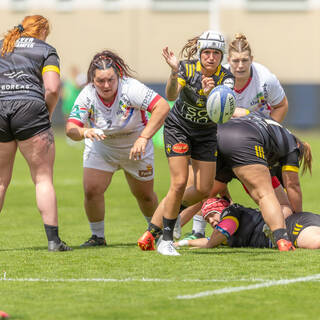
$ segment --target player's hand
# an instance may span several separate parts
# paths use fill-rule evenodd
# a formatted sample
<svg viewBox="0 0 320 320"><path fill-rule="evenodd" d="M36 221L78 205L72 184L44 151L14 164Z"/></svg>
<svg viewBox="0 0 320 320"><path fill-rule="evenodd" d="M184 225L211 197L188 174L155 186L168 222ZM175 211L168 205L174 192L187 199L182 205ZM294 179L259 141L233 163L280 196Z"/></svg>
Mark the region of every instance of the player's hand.
<svg viewBox="0 0 320 320"><path fill-rule="evenodd" d="M148 142L148 139L144 137L139 137L135 142L133 146L130 151L129 159L137 160L141 160L145 154L146 146Z"/></svg>
<svg viewBox="0 0 320 320"><path fill-rule="evenodd" d="M249 114L250 113L249 110L245 109L246 108L237 107L236 108L233 114L232 118L235 118L245 116Z"/></svg>
<svg viewBox="0 0 320 320"><path fill-rule="evenodd" d="M90 129L85 129L83 133L84 138L87 138L93 141L95 140L100 141L105 139L106 137L106 136L103 131L103 130L95 128L88 128Z"/></svg>
<svg viewBox="0 0 320 320"><path fill-rule="evenodd" d="M213 88L215 87L215 83L212 77L207 77L203 75L202 76L202 88L205 95L208 96Z"/></svg>
<svg viewBox="0 0 320 320"><path fill-rule="evenodd" d="M162 53L162 55L167 63L171 68L173 73L177 73L179 70L179 60L174 54L171 50L170 51L167 45L163 50Z"/></svg>

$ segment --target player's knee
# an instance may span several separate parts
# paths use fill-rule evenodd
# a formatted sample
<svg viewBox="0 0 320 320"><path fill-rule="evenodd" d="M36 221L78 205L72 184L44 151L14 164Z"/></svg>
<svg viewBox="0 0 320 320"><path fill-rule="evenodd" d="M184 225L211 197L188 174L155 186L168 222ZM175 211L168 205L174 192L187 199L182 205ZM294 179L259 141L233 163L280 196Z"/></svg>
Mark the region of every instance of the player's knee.
<svg viewBox="0 0 320 320"><path fill-rule="evenodd" d="M85 186L84 189L85 198L88 200L94 199L96 197L104 194L105 190L99 186L97 185L93 186Z"/></svg>
<svg viewBox="0 0 320 320"><path fill-rule="evenodd" d="M182 195L184 193L186 186L187 182L185 181L176 181L172 183L170 188L172 192L174 192L176 194Z"/></svg>

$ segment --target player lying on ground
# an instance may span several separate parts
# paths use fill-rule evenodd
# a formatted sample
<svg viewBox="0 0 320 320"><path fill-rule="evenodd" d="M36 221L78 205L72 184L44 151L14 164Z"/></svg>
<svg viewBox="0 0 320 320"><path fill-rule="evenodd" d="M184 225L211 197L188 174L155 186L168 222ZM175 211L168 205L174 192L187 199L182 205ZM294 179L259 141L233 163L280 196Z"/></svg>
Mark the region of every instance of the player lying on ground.
<svg viewBox="0 0 320 320"><path fill-rule="evenodd" d="M270 239L272 237L263 219L261 212L255 209L247 208L237 204L231 204L224 199L218 198L209 198L203 205L201 211L204 218L214 229L210 239L204 238L192 240L181 240L173 244L177 247L188 246L203 248L213 248L218 246L224 244L230 247L243 247L266 248L275 247L274 239ZM308 212L301 212L299 213L294 213L285 219L289 239L297 248L314 249L320 249L320 215Z"/></svg>

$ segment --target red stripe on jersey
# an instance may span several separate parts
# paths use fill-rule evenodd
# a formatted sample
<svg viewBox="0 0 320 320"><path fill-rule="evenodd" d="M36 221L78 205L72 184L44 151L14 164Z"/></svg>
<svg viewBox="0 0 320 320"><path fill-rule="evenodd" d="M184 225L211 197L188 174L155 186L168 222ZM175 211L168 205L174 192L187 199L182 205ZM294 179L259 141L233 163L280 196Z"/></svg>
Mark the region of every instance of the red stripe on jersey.
<svg viewBox="0 0 320 320"><path fill-rule="evenodd" d="M114 102L117 95L117 92L119 91L117 91L113 98L112 102L108 103L104 102L103 98L97 93L97 94L101 101L106 107L110 108Z"/></svg>
<svg viewBox="0 0 320 320"><path fill-rule="evenodd" d="M71 122L75 124L80 127L84 127L84 125L81 121L71 118L72 119L68 119L67 122Z"/></svg>
<svg viewBox="0 0 320 320"><path fill-rule="evenodd" d="M235 88L234 89L235 92L240 94L241 93L248 87L252 79L252 77L249 77L249 78L244 87L238 90Z"/></svg>
<svg viewBox="0 0 320 320"><path fill-rule="evenodd" d="M160 95L156 95L154 99L152 100L147 109L147 111L151 113L154 106L161 98L161 97Z"/></svg>
<svg viewBox="0 0 320 320"><path fill-rule="evenodd" d="M142 110L140 111L141 115L141 118L144 125L145 127L147 124L148 120L146 114L146 112Z"/></svg>

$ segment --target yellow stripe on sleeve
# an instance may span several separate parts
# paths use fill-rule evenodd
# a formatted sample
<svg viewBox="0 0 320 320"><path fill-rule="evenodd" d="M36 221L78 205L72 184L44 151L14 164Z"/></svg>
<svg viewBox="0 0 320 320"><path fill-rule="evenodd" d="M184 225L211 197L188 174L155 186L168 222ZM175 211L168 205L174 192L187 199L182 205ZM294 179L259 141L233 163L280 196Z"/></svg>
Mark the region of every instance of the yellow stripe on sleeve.
<svg viewBox="0 0 320 320"><path fill-rule="evenodd" d="M299 172L299 168L295 166L286 165L282 167L282 171L290 171L298 173Z"/></svg>
<svg viewBox="0 0 320 320"><path fill-rule="evenodd" d="M177 79L177 80L179 84L183 87L186 85L186 81L184 79L180 78Z"/></svg>
<svg viewBox="0 0 320 320"><path fill-rule="evenodd" d="M49 65L45 66L42 70L42 76L45 72L49 71L53 71L59 74L60 76L60 71L59 67L52 65Z"/></svg>

